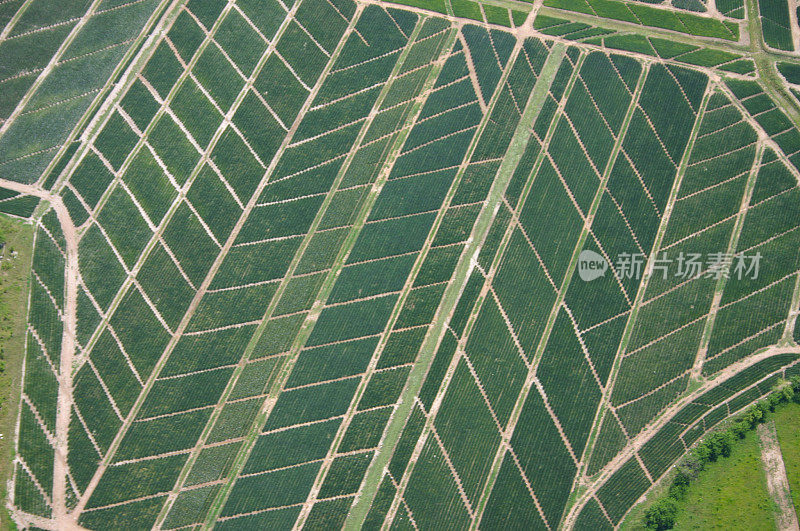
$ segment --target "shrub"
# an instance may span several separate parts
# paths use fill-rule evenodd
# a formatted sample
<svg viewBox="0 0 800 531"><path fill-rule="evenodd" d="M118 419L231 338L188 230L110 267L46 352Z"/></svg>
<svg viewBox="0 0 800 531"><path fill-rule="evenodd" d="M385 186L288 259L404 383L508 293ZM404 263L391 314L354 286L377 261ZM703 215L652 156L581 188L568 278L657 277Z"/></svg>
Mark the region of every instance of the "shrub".
<svg viewBox="0 0 800 531"><path fill-rule="evenodd" d="M648 529L652 529L660 531L673 528L677 514L678 508L675 498L668 497L661 500L652 506L646 511L645 518L645 524Z"/></svg>

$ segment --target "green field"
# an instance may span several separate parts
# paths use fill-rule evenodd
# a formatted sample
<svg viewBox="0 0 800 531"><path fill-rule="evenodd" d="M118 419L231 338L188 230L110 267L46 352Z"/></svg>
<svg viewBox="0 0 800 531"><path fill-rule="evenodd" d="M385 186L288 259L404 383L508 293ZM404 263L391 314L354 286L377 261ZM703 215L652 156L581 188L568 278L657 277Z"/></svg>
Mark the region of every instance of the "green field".
<svg viewBox="0 0 800 531"><path fill-rule="evenodd" d="M11 471L9 465L14 456L13 439L10 434L14 433L18 411L15 403L19 396L23 359L20 354L24 352L26 337L25 328L33 233L32 227L3 216L0 220L0 240L4 244L0 269L0 341L0 387L3 391L0 397L0 433L4 434L0 448L3 458L0 470L4 477L10 476ZM0 524L4 529L12 524L5 509L0 515Z"/></svg>
<svg viewBox="0 0 800 531"><path fill-rule="evenodd" d="M70 0L58 11L46 0L0 2L0 115L0 211L28 221L12 238L35 238L32 252L20 252L13 295L31 306L10 341L3 411L8 457L0 476L10 479L9 512L19 528L425 528L614 528L706 432L767 394L778 380L800 374L796 315L800 301L800 105L791 89L800 60L792 55L788 13L754 0L611 0L546 0L542 6L510 1L207 0ZM687 512L714 526L728 522L696 492L687 497ZM734 461L737 482L744 481L748 445ZM10 367L26 359L22 382ZM716 496L730 500L738 483Z"/></svg>
<svg viewBox="0 0 800 531"><path fill-rule="evenodd" d="M800 422L800 406L793 404L775 412L774 419L788 479L793 502L796 511L800 510L800 445L798 441L800 430L797 426Z"/></svg>

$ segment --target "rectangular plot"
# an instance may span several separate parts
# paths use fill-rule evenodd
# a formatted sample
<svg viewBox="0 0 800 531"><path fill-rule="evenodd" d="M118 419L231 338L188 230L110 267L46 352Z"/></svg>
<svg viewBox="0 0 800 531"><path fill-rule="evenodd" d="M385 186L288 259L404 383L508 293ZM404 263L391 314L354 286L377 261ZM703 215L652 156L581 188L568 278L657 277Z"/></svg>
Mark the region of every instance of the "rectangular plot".
<svg viewBox="0 0 800 531"><path fill-rule="evenodd" d="M330 467L327 476L320 489L319 497L324 498L338 496L342 496L356 492L361 482L363 476L372 458L373 452L366 452L349 456L342 456L335 458ZM351 500L346 500L348 508Z"/></svg>
<svg viewBox="0 0 800 531"><path fill-rule="evenodd" d="M232 367L214 370L165 379L157 380L152 387L147 399L142 405L138 413L138 419L147 418L165 414L199 408L216 404L232 373Z"/></svg>
<svg viewBox="0 0 800 531"><path fill-rule="evenodd" d="M234 190L237 196L243 201L251 197L265 173L264 169L250 152L247 145L232 128L228 126L210 155L211 159Z"/></svg>
<svg viewBox="0 0 800 531"><path fill-rule="evenodd" d="M338 306L327 307L321 314L313 331L308 341L309 346L321 345L323 344L376 334L383 330L387 319L393 308L398 296L394 294Z"/></svg>
<svg viewBox="0 0 800 531"><path fill-rule="evenodd" d="M253 210L241 230L236 242L238 244L263 240L273 238L280 238L305 234L310 227L324 198L320 196L303 198L287 203L258 206Z"/></svg>
<svg viewBox="0 0 800 531"><path fill-rule="evenodd" d="M87 509L94 508L169 491L172 487L187 457L183 455L178 455L160 458L154 461L148 461L112 466L106 472L102 477L97 489L87 504Z"/></svg>
<svg viewBox="0 0 800 531"><path fill-rule="evenodd" d="M531 193L520 214L520 221L549 271L558 284L565 273L567 265L572 256L583 221L567 195L552 165L545 164L535 180ZM545 217L549 219L559 219L558 225L543 222Z"/></svg>
<svg viewBox="0 0 800 531"><path fill-rule="evenodd" d="M266 48L267 44L238 11L234 9L229 12L218 29L214 36L215 41L219 44L231 60L245 76L249 76Z"/></svg>
<svg viewBox="0 0 800 531"><path fill-rule="evenodd" d="M333 417L344 414L348 407L359 381L356 377L343 380L286 391L281 394L267 422L265 429L269 430Z"/></svg>
<svg viewBox="0 0 800 531"><path fill-rule="evenodd" d="M786 319L795 281L795 277L790 277L763 291L719 310L709 346L709 353L710 357L767 328L777 323L781 323Z"/></svg>
<svg viewBox="0 0 800 531"><path fill-rule="evenodd" d="M281 22L285 16L287 10L283 3L276 0L265 1L259 0L242 0L241 2L237 2L237 6L241 9L250 21L258 28L261 33L270 42L276 33Z"/></svg>
<svg viewBox="0 0 800 531"><path fill-rule="evenodd" d="M345 302L356 299L368 297L385 293L400 291L403 287L417 257L415 254L410 254L384 259L350 265L343 268L328 299L329 303Z"/></svg>
<svg viewBox="0 0 800 531"><path fill-rule="evenodd" d="M153 234L128 194L120 187L116 187L97 218L98 223L104 228L107 235L129 268L133 267L142 251Z"/></svg>
<svg viewBox="0 0 800 531"><path fill-rule="evenodd" d="M511 441L512 446L518 457L522 468L539 500L543 512L548 521L554 526L559 521L570 491L573 477L576 472L576 467L546 410L541 396L534 387L527 398Z"/></svg>
<svg viewBox="0 0 800 531"><path fill-rule="evenodd" d="M272 115L252 92L248 92L233 117L233 121L246 138L253 149L266 164L270 162L277 152L287 131ZM294 111L295 115L299 109L299 105Z"/></svg>
<svg viewBox="0 0 800 531"><path fill-rule="evenodd" d="M516 230L513 235L494 281L493 286L523 349L530 359L533 355L533 351L545 324L556 294L545 273L520 231Z"/></svg>
<svg viewBox="0 0 800 531"><path fill-rule="evenodd" d="M201 284L211 266L219 252L219 248L206 232L197 217L185 203L181 203L164 231L163 238L181 265L183 271L196 286Z"/></svg>
<svg viewBox="0 0 800 531"><path fill-rule="evenodd" d="M260 320L263 316L269 303L277 288L277 283L271 283L217 292L207 293L196 310L191 323L186 329L190 332Z"/></svg>
<svg viewBox="0 0 800 531"><path fill-rule="evenodd" d="M386 406L393 405L397 402L406 383L410 367L399 367L394 369L377 372L372 375L358 405L358 410L364 410Z"/></svg>
<svg viewBox="0 0 800 531"><path fill-rule="evenodd" d="M127 293L110 319L110 323L120 341L130 357L133 364L143 379L147 378L160 357L171 336L158 320L155 315L149 307L138 289L130 289Z"/></svg>
<svg viewBox="0 0 800 531"><path fill-rule="evenodd" d="M244 477L238 479L222 512L222 517L235 515L273 507L280 507L305 501L308 491L313 483L321 463L313 462L302 465L261 475Z"/></svg>
<svg viewBox="0 0 800 531"><path fill-rule="evenodd" d="M615 405L639 398L691 369L697 355L703 330L706 322L701 320L649 346L642 350L623 358L615 386L612 400Z"/></svg>
<svg viewBox="0 0 800 531"><path fill-rule="evenodd" d="M441 301L441 297L446 287L445 283L421 287L417 287L411 290L401 312L393 328L400 329L428 324L432 321Z"/></svg>
<svg viewBox="0 0 800 531"><path fill-rule="evenodd" d="M264 399L259 397L248 400L232 402L225 404L208 437L208 442L212 444L215 443L245 436L251 428L252 424L263 405Z"/></svg>
<svg viewBox="0 0 800 531"><path fill-rule="evenodd" d="M128 187L151 221L155 225L159 225L177 196L177 191L170 182L168 178L148 149L142 149L135 156L124 176L123 181Z"/></svg>
<svg viewBox="0 0 800 531"><path fill-rule="evenodd" d="M137 381L136 376L128 364L124 354L120 349L116 341L107 329L100 336L92 351L91 361L108 390L115 404L123 416L127 416L142 389L141 384Z"/></svg>
<svg viewBox="0 0 800 531"><path fill-rule="evenodd" d="M435 421L436 429L460 478L466 494L471 503L476 504L482 487L487 478L500 441L500 434L474 380L465 363L462 359L456 369Z"/></svg>
<svg viewBox="0 0 800 531"><path fill-rule="evenodd" d="M276 316L310 310L313 304L317 299L320 288L327 277L325 271L313 274L295 277L290 280L277 306L275 307L274 314Z"/></svg>
<svg viewBox="0 0 800 531"><path fill-rule="evenodd" d="M455 480L446 463L441 450L432 435L428 440L414 468L414 472L405 491L404 497L409 509L413 512L415 521L423 527L437 527L443 525L451 525L461 528L468 526L469 520L469 514L459 494Z"/></svg>
<svg viewBox="0 0 800 531"><path fill-rule="evenodd" d="M303 350L296 361L286 385L289 388L356 375L365 371L378 342L378 338L374 337L339 344L319 347Z"/></svg>
<svg viewBox="0 0 800 531"><path fill-rule="evenodd" d="M306 85L313 86L327 63L328 57L311 39L296 22L292 22L286 29L277 45L277 50Z"/></svg>
<svg viewBox="0 0 800 531"><path fill-rule="evenodd" d="M293 428L259 436L243 470L243 474L250 474L299 464L304 462L322 459L334 437L341 421L336 419Z"/></svg>
<svg viewBox="0 0 800 531"><path fill-rule="evenodd" d="M211 409L204 409L171 416L133 423L120 444L115 454L116 462L132 459L189 449L194 446L211 413Z"/></svg>
<svg viewBox="0 0 800 531"><path fill-rule="evenodd" d="M598 492L598 498L603 505L607 513L614 523L618 523L627 510L650 485L641 467L635 459L631 458L605 483Z"/></svg>
<svg viewBox="0 0 800 531"><path fill-rule="evenodd" d="M204 448L200 452L185 481L185 486L190 486L213 481L221 478L227 471L234 459L241 443L235 442L228 444Z"/></svg>
<svg viewBox="0 0 800 531"><path fill-rule="evenodd" d="M238 362L255 329L255 325L250 325L190 336L184 335L178 342L160 375L161 377L172 376L234 364ZM197 352L202 352L204 356L197 356Z"/></svg>
<svg viewBox="0 0 800 531"><path fill-rule="evenodd" d="M490 297L485 300L466 344L465 351L502 426L506 425L528 372L525 362L513 340L494 299Z"/></svg>
<svg viewBox="0 0 800 531"><path fill-rule="evenodd" d="M199 153L170 115L164 113L148 136L148 142L154 149L159 157L178 184L182 186L185 184L200 158Z"/></svg>
<svg viewBox="0 0 800 531"><path fill-rule="evenodd" d="M386 425L393 410L394 409L390 407L357 413L352 419L350 424L339 447L340 453L345 453L370 448L376 448L379 443Z"/></svg>
<svg viewBox="0 0 800 531"><path fill-rule="evenodd" d="M364 226L348 258L348 263L358 262L413 252L421 249L436 216L436 212L430 212L407 217L369 223ZM398 234L404 237L398 238Z"/></svg>
<svg viewBox="0 0 800 531"><path fill-rule="evenodd" d="M91 208L95 207L108 186L115 177L106 167L94 152L90 151L77 168L70 179L70 182L81 196Z"/></svg>
<svg viewBox="0 0 800 531"><path fill-rule="evenodd" d="M99 306L104 309L110 304L112 299L117 292L125 275L125 271L117 259L107 241L96 225L92 225L86 231L79 245L79 265L84 284L92 293Z"/></svg>
<svg viewBox="0 0 800 531"><path fill-rule="evenodd" d="M581 454L587 441L601 396L601 391L594 377L592 368L587 360L575 331L565 311L560 310L536 373L548 397L548 401L575 453Z"/></svg>
<svg viewBox="0 0 800 531"><path fill-rule="evenodd" d="M200 146L207 146L215 131L222 121L222 115L218 112L193 80L187 79L181 86L170 105L175 114Z"/></svg>
<svg viewBox="0 0 800 531"><path fill-rule="evenodd" d="M85 365L77 374L74 380L74 398L76 407L82 414L89 432L101 450L105 453L109 447L122 423L114 411L97 378L89 366Z"/></svg>
<svg viewBox="0 0 800 531"><path fill-rule="evenodd" d="M186 199L194 208L197 213L204 221L219 242L224 242L241 216L243 211L222 181L210 165L206 164L196 178L187 194Z"/></svg>
<svg viewBox="0 0 800 531"><path fill-rule="evenodd" d="M169 30L167 35L177 50L179 55L185 63L189 63L197 50L205 38L204 32L200 25L194 20L187 10L182 10Z"/></svg>

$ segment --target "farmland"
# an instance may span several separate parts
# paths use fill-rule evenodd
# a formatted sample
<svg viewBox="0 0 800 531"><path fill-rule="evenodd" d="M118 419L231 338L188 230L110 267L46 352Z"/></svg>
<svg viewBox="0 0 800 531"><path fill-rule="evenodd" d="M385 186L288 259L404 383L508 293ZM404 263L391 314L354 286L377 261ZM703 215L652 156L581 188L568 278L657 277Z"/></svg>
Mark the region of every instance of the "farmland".
<svg viewBox="0 0 800 531"><path fill-rule="evenodd" d="M157 0L70 2L56 13L42 0L0 4L0 209L33 234L26 317L17 319L26 344L2 344L19 352L10 466L8 508L18 528L148 529L613 528L706 432L767 394L776 383L800 374L797 319L800 296L800 56L794 55L798 21L786 2L597 0L528 2L333 0Z"/></svg>

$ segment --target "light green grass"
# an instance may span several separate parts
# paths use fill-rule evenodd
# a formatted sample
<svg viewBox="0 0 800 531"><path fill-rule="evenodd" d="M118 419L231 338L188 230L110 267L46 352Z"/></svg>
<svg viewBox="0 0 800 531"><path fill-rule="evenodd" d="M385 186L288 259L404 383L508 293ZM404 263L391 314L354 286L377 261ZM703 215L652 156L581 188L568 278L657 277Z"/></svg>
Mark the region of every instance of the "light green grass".
<svg viewBox="0 0 800 531"><path fill-rule="evenodd" d="M770 530L774 528L773 505L766 488L766 480L761 461L761 453L756 431L749 431L744 440L735 442L730 458L720 458L717 462L709 464L696 481L691 484L683 501L679 503L679 513L674 530L701 529L729 529Z"/></svg>
<svg viewBox="0 0 800 531"><path fill-rule="evenodd" d="M5 243L3 258L0 262L0 435L0 478L2 478L3 497L4 501L6 497L5 485L13 470L12 462L14 450L13 443L21 384L21 373L24 354L28 291L31 267L33 232L33 226L15 221L0 215L0 241ZM0 511L0 529L16 529L5 509ZM10 257L13 252L18 253L15 258Z"/></svg>
<svg viewBox="0 0 800 531"><path fill-rule="evenodd" d="M788 478L792 498L796 512L800 512L800 404L792 403L777 408L773 416Z"/></svg>
<svg viewBox="0 0 800 531"><path fill-rule="evenodd" d="M738 440L734 443L731 456L708 464L706 468L690 486L684 499L678 503L679 511L674 530L718 530L745 529L754 531L774 529L773 503L769 496L761 460L761 454L757 433L753 430L747 433L744 440ZM620 526L621 531L644 530L644 513L654 502L663 499L674 475L669 472L648 495L646 501L634 507ZM800 406L782 407L780 412L792 410L796 417L800 411ZM800 419L794 419L795 429L800 423ZM795 441L800 440L800 436L795 432ZM800 456L800 447L796 455Z"/></svg>

